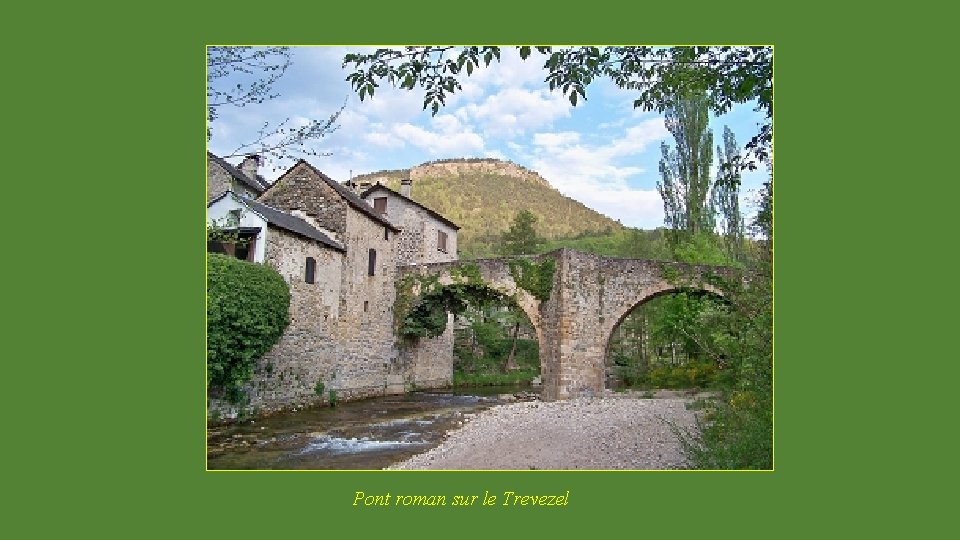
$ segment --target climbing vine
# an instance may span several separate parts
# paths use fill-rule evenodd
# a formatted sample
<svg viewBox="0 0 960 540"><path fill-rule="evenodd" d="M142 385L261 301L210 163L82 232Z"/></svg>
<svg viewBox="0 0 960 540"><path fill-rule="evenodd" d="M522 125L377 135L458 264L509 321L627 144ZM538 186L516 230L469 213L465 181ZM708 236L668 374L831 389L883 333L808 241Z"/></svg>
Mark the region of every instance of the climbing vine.
<svg viewBox="0 0 960 540"><path fill-rule="evenodd" d="M407 275L400 281L395 306L396 327L398 335L405 338L437 337L445 331L447 322L447 312L459 315L470 307L481 308L504 298L504 294L486 285L482 278L478 266L474 264L467 264L450 271L453 283L446 285L441 284L436 276ZM419 288L419 296L415 295Z"/></svg>
<svg viewBox="0 0 960 540"><path fill-rule="evenodd" d="M515 259L508 262L510 273L518 287L527 291L540 301L546 301L550 299L556 265L554 259L546 259L537 264L526 259Z"/></svg>

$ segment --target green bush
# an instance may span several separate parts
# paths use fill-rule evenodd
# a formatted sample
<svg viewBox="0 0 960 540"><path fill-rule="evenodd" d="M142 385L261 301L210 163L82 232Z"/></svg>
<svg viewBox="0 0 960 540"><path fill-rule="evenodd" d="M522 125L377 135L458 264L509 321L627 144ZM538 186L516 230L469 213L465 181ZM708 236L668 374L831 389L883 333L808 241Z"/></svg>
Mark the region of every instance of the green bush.
<svg viewBox="0 0 960 540"><path fill-rule="evenodd" d="M691 362L684 365L672 367L666 366L659 366L651 370L646 378L653 387L674 389L683 388L700 388L713 386L717 379L717 370L714 364L707 362Z"/></svg>
<svg viewBox="0 0 960 540"><path fill-rule="evenodd" d="M289 320L289 289L282 277L269 266L250 263L219 254L207 254L207 375L209 387L223 391L228 400L236 403L243 400L242 386L251 378L256 360L265 354L279 339Z"/></svg>

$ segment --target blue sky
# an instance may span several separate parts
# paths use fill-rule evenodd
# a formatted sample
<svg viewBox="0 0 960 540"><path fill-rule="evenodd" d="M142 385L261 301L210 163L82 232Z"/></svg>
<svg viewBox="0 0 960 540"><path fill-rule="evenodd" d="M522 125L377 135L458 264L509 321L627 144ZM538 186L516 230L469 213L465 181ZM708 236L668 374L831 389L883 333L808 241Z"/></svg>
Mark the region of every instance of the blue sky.
<svg viewBox="0 0 960 540"><path fill-rule="evenodd" d="M636 92L621 90L607 80L596 81L587 88L587 101L573 107L561 93L548 91L542 68L544 57L535 52L524 62L513 48L505 48L500 62L479 70L461 81L463 89L450 97L435 117L422 109L423 91L400 91L381 85L373 98L361 102L345 80L349 71L341 68L344 53L374 50L370 47L294 47L293 64L275 88L280 96L265 103L241 108L221 108L220 116L213 124L209 150L223 156L253 138L266 121L275 124L289 117L292 123L303 123L309 118L326 118L346 102L337 130L315 144L318 151L331 155L307 159L335 180L344 181L354 175L386 169L402 169L439 158L488 157L510 160L538 172L560 192L629 226L650 229L663 225L663 204L657 190L661 141L674 145L661 115L632 108ZM731 127L741 148L755 132L763 116L746 103L711 121L715 146L721 143L724 125ZM766 169L743 174L741 192L743 213L753 215L752 195L767 177ZM290 163L278 163L262 172L267 179L274 180Z"/></svg>

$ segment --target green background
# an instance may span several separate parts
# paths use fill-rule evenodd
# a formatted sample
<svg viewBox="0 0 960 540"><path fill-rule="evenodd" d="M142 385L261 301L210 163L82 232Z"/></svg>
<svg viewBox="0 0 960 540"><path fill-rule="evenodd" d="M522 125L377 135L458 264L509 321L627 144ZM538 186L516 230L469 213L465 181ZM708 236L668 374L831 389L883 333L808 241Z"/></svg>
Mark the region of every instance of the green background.
<svg viewBox="0 0 960 540"><path fill-rule="evenodd" d="M365 2L282 6L236 2L179 10L154 4L11 7L5 35L6 223L18 225L7 237L5 288L8 354L4 356L5 464L5 526L42 538L54 533L117 536L281 537L295 534L412 537L537 534L565 538L585 535L767 537L783 534L893 536L932 528L947 509L946 499L925 499L922 483L944 481L939 468L953 460L927 419L950 406L941 387L954 367L930 363L920 378L901 373L899 361L934 357L930 344L953 325L927 319L918 291L951 275L934 264L940 253L921 246L926 232L947 226L936 169L917 152L950 153L912 122L914 109L928 102L949 103L944 86L916 66L937 52L938 15L912 26L913 16L896 13L843 11L839 3L805 4L788 11L768 5L658 4L525 7L519 1L433 7ZM211 43L354 44L425 43L773 43L776 48L776 423L775 472L519 472L515 473L397 472L206 472L204 462L204 46ZM466 495L509 490L535 494L572 492L566 508L353 508L355 492ZM926 413L916 415L907 407L919 399Z"/></svg>

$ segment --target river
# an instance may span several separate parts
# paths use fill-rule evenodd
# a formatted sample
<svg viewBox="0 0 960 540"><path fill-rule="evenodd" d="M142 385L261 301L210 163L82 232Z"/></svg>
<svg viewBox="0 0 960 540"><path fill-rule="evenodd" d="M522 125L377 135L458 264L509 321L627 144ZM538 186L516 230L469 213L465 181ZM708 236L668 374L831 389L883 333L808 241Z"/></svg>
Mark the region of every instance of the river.
<svg viewBox="0 0 960 540"><path fill-rule="evenodd" d="M532 391L529 387L503 386L424 392L374 398L341 404L335 407L316 407L235 423L209 426L207 442L207 469L258 469L309 470L318 469L359 470L380 469L439 445L447 431L459 426L465 416L504 402L498 395Z"/></svg>

